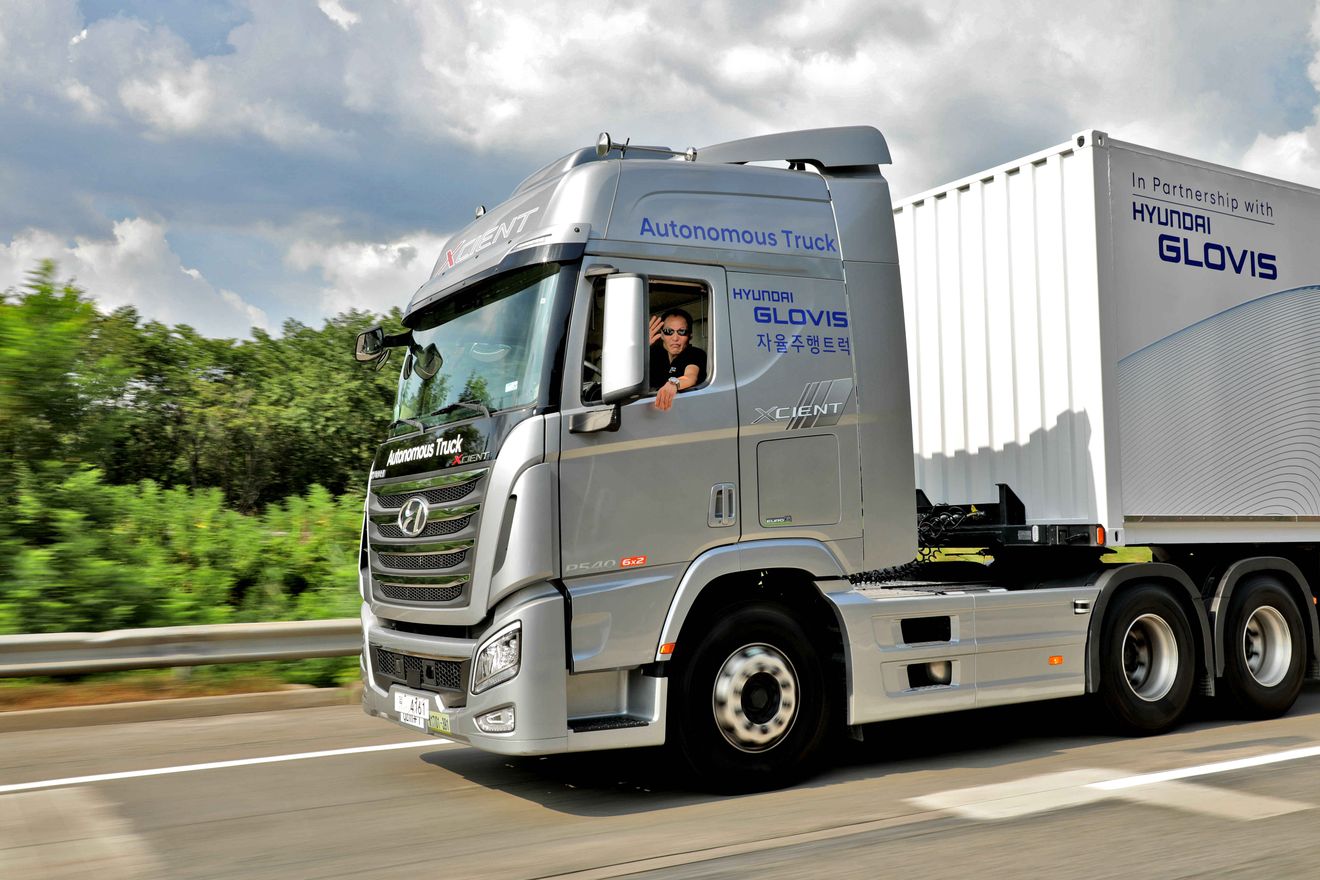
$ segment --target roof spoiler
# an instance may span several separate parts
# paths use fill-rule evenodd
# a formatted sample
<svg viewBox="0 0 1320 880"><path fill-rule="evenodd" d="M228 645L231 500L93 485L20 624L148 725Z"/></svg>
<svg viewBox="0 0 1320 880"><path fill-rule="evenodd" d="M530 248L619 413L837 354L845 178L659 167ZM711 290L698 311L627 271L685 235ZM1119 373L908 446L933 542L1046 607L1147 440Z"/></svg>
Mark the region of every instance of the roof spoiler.
<svg viewBox="0 0 1320 880"><path fill-rule="evenodd" d="M890 164L892 159L882 132L871 126L849 126L778 133L731 141L697 149L696 162L739 164L763 161L784 161L810 164L823 169L837 169Z"/></svg>

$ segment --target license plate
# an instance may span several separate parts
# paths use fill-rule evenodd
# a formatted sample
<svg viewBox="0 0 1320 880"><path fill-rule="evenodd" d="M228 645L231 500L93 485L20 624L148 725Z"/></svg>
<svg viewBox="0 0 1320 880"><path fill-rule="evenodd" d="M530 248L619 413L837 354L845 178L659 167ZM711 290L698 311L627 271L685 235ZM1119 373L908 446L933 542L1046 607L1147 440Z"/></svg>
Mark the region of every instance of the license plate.
<svg viewBox="0 0 1320 880"><path fill-rule="evenodd" d="M394 708L403 723L421 729L426 730L429 711L429 701L427 697L409 693L396 691L394 695Z"/></svg>
<svg viewBox="0 0 1320 880"><path fill-rule="evenodd" d="M451 717L448 713L432 711L429 716L429 727L432 732L448 734L452 734Z"/></svg>

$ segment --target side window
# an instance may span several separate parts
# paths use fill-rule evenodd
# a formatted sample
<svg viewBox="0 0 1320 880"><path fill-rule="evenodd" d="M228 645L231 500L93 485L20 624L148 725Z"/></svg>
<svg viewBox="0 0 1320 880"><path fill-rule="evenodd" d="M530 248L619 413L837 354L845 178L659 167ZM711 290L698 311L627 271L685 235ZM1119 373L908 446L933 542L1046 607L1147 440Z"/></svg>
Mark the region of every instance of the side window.
<svg viewBox="0 0 1320 880"><path fill-rule="evenodd" d="M696 384L688 387L691 377L683 382L683 391L708 384L713 366L711 356L710 293L704 284L691 281L651 278L648 287L649 313L652 327L656 328L650 348L649 384L652 394L672 375L696 377ZM583 404L600 402L600 371L604 309L604 280L597 278L593 287L593 298L583 358L581 382Z"/></svg>
<svg viewBox="0 0 1320 880"><path fill-rule="evenodd" d="M649 289L649 308L652 325L661 331L652 340L648 375L653 392L672 377L684 379L680 392L704 386L710 379L710 296L706 286L693 282L653 279ZM682 335L686 325L687 335Z"/></svg>

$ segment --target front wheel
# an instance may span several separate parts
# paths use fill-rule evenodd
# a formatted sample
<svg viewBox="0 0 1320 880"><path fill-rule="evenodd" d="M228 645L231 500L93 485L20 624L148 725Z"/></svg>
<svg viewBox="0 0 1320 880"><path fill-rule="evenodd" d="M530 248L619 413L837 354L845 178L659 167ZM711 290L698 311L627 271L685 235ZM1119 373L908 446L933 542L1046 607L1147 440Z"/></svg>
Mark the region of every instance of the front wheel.
<svg viewBox="0 0 1320 880"><path fill-rule="evenodd" d="M1189 705L1194 682L1195 644L1185 612L1168 590L1152 584L1142 584L1126 590L1115 598L1106 615L1102 632L1100 696L1113 720L1123 732L1141 735L1162 732L1176 725Z"/></svg>
<svg viewBox="0 0 1320 880"><path fill-rule="evenodd" d="M1261 577L1237 587L1230 603L1225 640L1225 673L1223 681L1226 698L1238 713L1253 718L1275 717L1287 711L1295 701L1303 684L1305 635L1301 614L1295 602L1283 585L1273 578Z"/></svg>
<svg viewBox="0 0 1320 880"><path fill-rule="evenodd" d="M781 607L770 605L747 605L733 610L719 619L672 676L669 700L669 745L701 785L725 791L763 790L792 784L814 768L820 749L831 732L834 706L821 662L801 626Z"/></svg>

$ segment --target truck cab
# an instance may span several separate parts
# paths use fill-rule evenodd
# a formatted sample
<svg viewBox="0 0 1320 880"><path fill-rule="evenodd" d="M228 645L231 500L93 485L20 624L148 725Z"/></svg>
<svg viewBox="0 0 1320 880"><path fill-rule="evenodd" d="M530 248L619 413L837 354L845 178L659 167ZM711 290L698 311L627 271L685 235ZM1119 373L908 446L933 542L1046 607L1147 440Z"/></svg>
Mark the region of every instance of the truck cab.
<svg viewBox="0 0 1320 880"><path fill-rule="evenodd" d="M697 773L737 784L780 784L798 777L843 725L1100 690L1102 658L1090 654L1109 634L1093 612L1122 582L1150 581L1151 569L1105 570L1098 534L1083 528L1084 560L1029 583L985 577L889 578L884 587L857 583L857 572L895 571L918 553L909 370L893 211L882 167L890 161L886 141L873 127L781 133L682 152L602 141L555 161L523 181L508 199L454 235L404 313L404 334L364 333L358 358L379 361L395 347L403 353L393 424L371 467L360 559L365 711L406 726L501 754L531 755L669 743ZM1181 607L1182 623L1120 634L1118 651L1139 641L1182 659L1148 682L1149 669L1119 673L1138 709L1168 702L1133 723L1153 730L1175 722L1197 679L1214 678L1213 641L1199 595L1182 583L1161 602ZM682 311L686 348L705 355L699 382L658 408L654 319ZM1147 601L1128 616L1154 615Z"/></svg>

